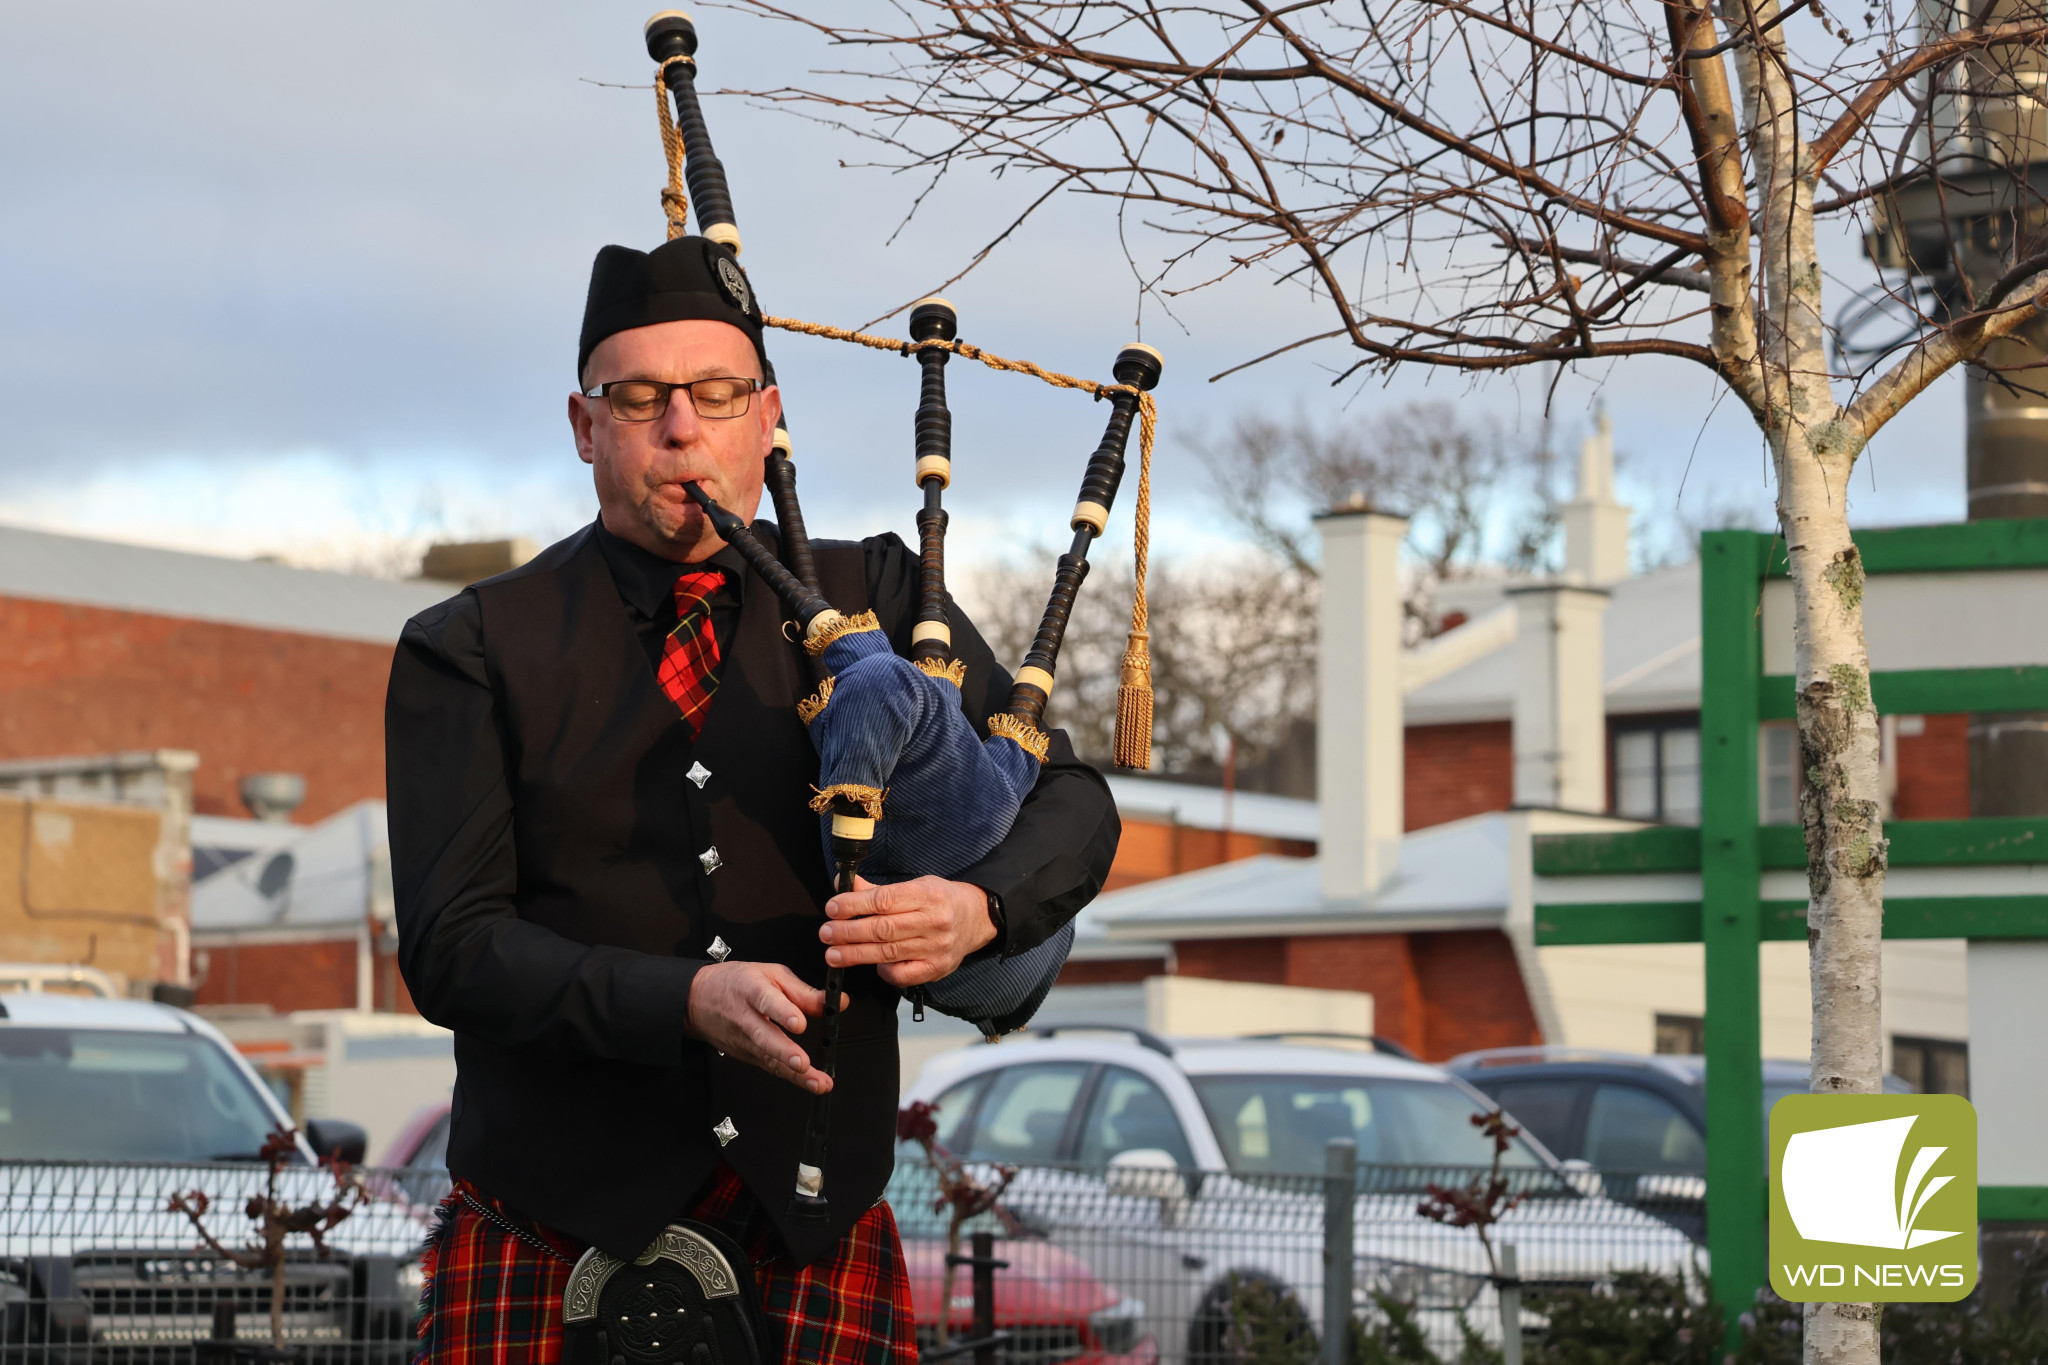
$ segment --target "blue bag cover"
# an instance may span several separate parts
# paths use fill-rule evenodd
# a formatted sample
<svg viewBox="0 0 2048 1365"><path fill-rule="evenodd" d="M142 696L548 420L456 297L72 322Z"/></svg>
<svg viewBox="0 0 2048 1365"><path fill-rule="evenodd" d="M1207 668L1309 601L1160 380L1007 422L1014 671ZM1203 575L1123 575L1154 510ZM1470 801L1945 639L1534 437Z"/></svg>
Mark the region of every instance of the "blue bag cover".
<svg viewBox="0 0 2048 1365"><path fill-rule="evenodd" d="M980 738L962 712L958 689L895 654L879 630L847 632L827 645L822 660L834 679L829 702L809 728L820 759L820 788L853 784L887 791L885 814L860 873L871 882L885 884L927 875L951 877L984 857L1006 836L1039 774L1040 761L1007 737ZM1074 935L1069 924L1037 947L1009 958L975 961L922 988L924 1002L997 1034L1023 1026L1045 997L1067 956ZM829 816L820 825L830 862Z"/></svg>

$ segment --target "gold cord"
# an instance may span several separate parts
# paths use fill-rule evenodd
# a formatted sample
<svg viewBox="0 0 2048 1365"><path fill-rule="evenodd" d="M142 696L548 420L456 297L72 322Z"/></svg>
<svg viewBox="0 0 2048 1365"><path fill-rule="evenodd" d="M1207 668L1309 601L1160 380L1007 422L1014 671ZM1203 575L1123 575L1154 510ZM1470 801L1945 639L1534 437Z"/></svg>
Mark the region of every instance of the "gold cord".
<svg viewBox="0 0 2048 1365"><path fill-rule="evenodd" d="M832 696L835 679L827 677L814 695L799 702L797 708L799 718L808 727L824 712Z"/></svg>
<svg viewBox="0 0 2048 1365"><path fill-rule="evenodd" d="M804 647L811 656L818 657L835 641L847 635L867 631L880 631L877 614L871 610L847 616L841 616L827 625L815 629L804 641Z"/></svg>
<svg viewBox="0 0 2048 1365"><path fill-rule="evenodd" d="M961 688L964 684L966 665L963 660L954 660L950 662L934 659L920 659L915 661L915 666L931 677L951 683L956 688Z"/></svg>
<svg viewBox="0 0 2048 1365"><path fill-rule="evenodd" d="M665 74L670 65L678 63L694 64L692 57L677 55L663 62L654 82L661 137L667 163L667 183L660 195L667 222L667 239L674 240L687 234L688 199L683 176L685 152L681 136L676 126L665 81Z"/></svg>
<svg viewBox="0 0 2048 1365"><path fill-rule="evenodd" d="M881 820L886 789L858 784L835 784L825 788L813 788L815 794L810 803L811 809L820 814L828 813L835 799L844 798L860 806L868 819Z"/></svg>
<svg viewBox="0 0 2048 1365"><path fill-rule="evenodd" d="M1049 751L1049 735L1024 720L1007 713L997 713L988 717L988 728L991 738L1001 737L1010 739L1042 764L1046 761Z"/></svg>

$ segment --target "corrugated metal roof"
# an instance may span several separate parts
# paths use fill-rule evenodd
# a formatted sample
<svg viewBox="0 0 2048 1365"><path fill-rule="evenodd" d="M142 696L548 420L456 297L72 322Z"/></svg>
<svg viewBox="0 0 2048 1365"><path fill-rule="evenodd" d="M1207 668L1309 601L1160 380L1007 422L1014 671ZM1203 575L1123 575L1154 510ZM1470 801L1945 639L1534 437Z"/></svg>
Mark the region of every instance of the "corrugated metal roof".
<svg viewBox="0 0 2048 1365"><path fill-rule="evenodd" d="M1361 932L1493 926L1504 916L1510 893L1510 815L1492 812L1409 833L1402 838L1398 868L1386 886L1364 902L1325 900L1318 859L1263 855L1152 881L1098 897L1077 924L1076 956L1117 957L1111 946L1125 939L1160 940L1347 931Z"/></svg>
<svg viewBox="0 0 2048 1365"><path fill-rule="evenodd" d="M0 596L70 603L133 612L327 637L395 643L407 619L458 591L457 585L423 580L397 582L295 568L269 562L183 552L0 525Z"/></svg>

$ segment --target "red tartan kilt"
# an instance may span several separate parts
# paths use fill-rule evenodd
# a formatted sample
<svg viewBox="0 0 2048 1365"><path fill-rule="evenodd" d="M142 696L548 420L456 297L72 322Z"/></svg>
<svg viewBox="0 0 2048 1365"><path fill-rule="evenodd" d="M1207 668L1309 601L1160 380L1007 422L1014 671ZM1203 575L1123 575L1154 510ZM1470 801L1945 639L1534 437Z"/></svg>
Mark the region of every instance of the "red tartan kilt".
<svg viewBox="0 0 2048 1365"><path fill-rule="evenodd" d="M426 1277L416 1365L556 1365L562 1354L562 1296L573 1265L585 1244L514 1215L465 1181L445 1199L424 1263ZM878 1203L856 1222L831 1254L803 1268L792 1267L776 1251L771 1230L763 1227L748 1247L768 1338L763 1343L764 1365L916 1365L911 1292L897 1228L888 1205ZM736 1175L725 1167L686 1218L717 1224L745 1194ZM467 1194L499 1217L489 1219L463 1197Z"/></svg>

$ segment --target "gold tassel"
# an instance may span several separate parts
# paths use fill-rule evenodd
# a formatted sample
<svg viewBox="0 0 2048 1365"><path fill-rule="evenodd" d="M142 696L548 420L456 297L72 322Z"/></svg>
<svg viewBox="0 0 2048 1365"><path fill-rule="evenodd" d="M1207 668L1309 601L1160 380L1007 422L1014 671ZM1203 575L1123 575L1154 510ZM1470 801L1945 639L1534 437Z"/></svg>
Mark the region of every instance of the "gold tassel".
<svg viewBox="0 0 2048 1365"><path fill-rule="evenodd" d="M1153 723L1153 688L1149 646L1146 576L1149 547L1150 469L1156 423L1156 410L1151 393L1140 393L1141 451L1140 475L1134 519L1134 551L1135 583L1130 630L1121 663L1113 751L1116 766L1144 770L1150 767Z"/></svg>
<svg viewBox="0 0 2048 1365"><path fill-rule="evenodd" d="M1117 766L1132 769L1149 769L1153 726L1153 693L1147 631L1135 628L1128 636L1127 649L1122 658L1117 703L1114 745L1114 761Z"/></svg>

